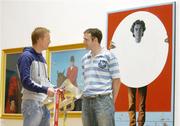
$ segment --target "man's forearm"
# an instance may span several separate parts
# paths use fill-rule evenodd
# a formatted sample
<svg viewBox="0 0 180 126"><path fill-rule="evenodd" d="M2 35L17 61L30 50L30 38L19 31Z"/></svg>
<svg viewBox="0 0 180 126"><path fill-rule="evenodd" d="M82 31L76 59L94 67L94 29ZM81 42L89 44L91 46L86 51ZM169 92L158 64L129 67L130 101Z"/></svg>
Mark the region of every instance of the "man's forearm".
<svg viewBox="0 0 180 126"><path fill-rule="evenodd" d="M119 78L115 79L113 79L112 87L113 89L113 94L114 104L118 95L119 90L121 82Z"/></svg>

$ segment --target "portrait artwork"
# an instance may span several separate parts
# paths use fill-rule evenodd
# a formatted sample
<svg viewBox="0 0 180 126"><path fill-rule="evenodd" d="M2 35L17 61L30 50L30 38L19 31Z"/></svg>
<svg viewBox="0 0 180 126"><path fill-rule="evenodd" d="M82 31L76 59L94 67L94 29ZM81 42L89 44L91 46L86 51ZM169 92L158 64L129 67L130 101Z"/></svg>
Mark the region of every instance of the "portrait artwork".
<svg viewBox="0 0 180 126"><path fill-rule="evenodd" d="M174 33L174 19L175 3L170 3L162 5L159 5L123 11L108 13L108 28L107 41L108 47L116 56L118 58L120 70L121 75L120 76L122 84L119 91L118 97L116 101L115 107L116 111L116 124L126 126L130 124L146 125L155 126L173 126L174 122L174 115L173 117L174 109L174 52L175 48Z"/></svg>

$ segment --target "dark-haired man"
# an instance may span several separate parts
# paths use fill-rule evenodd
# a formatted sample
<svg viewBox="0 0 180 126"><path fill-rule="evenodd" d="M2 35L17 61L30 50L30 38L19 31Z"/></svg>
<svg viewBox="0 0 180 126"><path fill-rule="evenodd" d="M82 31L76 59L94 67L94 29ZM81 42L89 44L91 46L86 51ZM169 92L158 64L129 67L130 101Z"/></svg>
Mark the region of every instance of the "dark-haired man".
<svg viewBox="0 0 180 126"><path fill-rule="evenodd" d="M99 29L95 28L90 28L84 31L84 42L86 49L90 50L82 59L82 64L84 81L85 85L83 92L82 103L82 116L83 126L115 126L114 117L114 103L116 99L119 89L120 84L119 67L117 60L117 58L109 51L105 49L101 48L102 33Z"/></svg>

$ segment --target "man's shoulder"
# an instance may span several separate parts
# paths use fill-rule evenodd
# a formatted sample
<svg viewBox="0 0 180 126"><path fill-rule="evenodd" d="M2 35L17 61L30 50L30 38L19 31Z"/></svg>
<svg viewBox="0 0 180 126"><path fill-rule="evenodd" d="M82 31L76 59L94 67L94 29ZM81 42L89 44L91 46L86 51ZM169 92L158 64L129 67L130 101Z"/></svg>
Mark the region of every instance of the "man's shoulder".
<svg viewBox="0 0 180 126"><path fill-rule="evenodd" d="M35 58L34 54L33 54L29 51L24 51L20 56L18 60L18 61L22 61L25 62L23 61L32 62Z"/></svg>
<svg viewBox="0 0 180 126"><path fill-rule="evenodd" d="M90 55L91 54L90 51L86 53L82 58L82 60L87 59Z"/></svg>
<svg viewBox="0 0 180 126"><path fill-rule="evenodd" d="M109 55L111 54L111 51L107 49L103 48L102 51L104 54Z"/></svg>
<svg viewBox="0 0 180 126"><path fill-rule="evenodd" d="M28 51L24 51L21 55L20 57L23 58L28 58L33 57L33 54L32 53Z"/></svg>
<svg viewBox="0 0 180 126"><path fill-rule="evenodd" d="M103 49L101 55L108 56L109 58L112 54L113 53L109 50L105 49Z"/></svg>
<svg viewBox="0 0 180 126"><path fill-rule="evenodd" d="M115 56L110 50L104 49L102 53L102 55L108 59L109 62L111 59L117 58Z"/></svg>

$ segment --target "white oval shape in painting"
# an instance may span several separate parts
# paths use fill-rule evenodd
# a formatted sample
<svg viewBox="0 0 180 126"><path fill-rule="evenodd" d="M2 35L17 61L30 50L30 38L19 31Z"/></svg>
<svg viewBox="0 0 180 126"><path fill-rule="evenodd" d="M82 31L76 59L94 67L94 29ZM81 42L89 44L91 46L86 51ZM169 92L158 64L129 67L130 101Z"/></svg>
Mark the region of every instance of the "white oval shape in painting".
<svg viewBox="0 0 180 126"><path fill-rule="evenodd" d="M139 11L131 14L124 18L120 23L113 34L112 41L112 43L116 47L110 50L115 54L118 59L120 68L121 82L129 87L134 87L136 88L145 86L149 84L153 81L159 76L163 69L165 65L167 59L169 46L167 33L165 28L163 24L158 17L153 14L149 12L143 11ZM132 25L136 20L140 20L144 21L146 29L139 43L136 42L131 31L130 30Z"/></svg>

